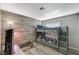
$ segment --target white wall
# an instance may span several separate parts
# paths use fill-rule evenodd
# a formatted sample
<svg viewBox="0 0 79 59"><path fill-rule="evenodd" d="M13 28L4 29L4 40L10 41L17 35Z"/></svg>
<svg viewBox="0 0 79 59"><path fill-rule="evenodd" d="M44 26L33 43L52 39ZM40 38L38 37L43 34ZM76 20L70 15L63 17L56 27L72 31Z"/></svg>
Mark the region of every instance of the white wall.
<svg viewBox="0 0 79 59"><path fill-rule="evenodd" d="M60 22L62 25L70 27L69 28L69 43L70 45L69 46L76 49L77 50L79 50L79 35L78 37L79 33L79 29L78 31L79 27L78 24L79 26L79 18L78 20L79 16L75 14L73 15L65 16L57 18L47 20L43 21L44 24L56 22ZM77 18L77 16L78 16L78 17Z"/></svg>
<svg viewBox="0 0 79 59"><path fill-rule="evenodd" d="M79 43L79 14L76 16L78 16L77 20L78 26L77 24L78 28L76 29L78 30L77 34L78 32L77 39L77 43ZM78 47L79 45L79 44L77 45Z"/></svg>

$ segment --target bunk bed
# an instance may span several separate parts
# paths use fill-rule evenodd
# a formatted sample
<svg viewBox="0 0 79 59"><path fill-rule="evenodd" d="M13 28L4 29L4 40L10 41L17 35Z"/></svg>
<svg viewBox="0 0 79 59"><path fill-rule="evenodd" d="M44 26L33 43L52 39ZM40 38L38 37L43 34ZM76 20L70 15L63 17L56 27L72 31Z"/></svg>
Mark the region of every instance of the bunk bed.
<svg viewBox="0 0 79 59"><path fill-rule="evenodd" d="M49 28L45 26L39 25L36 27L37 31L37 40L36 41L41 43L47 46L52 48L53 49L54 49L59 52L63 54L68 54L69 52L69 42L68 35L69 37L68 31L68 27L67 26L63 27L56 27L52 28L52 27Z"/></svg>

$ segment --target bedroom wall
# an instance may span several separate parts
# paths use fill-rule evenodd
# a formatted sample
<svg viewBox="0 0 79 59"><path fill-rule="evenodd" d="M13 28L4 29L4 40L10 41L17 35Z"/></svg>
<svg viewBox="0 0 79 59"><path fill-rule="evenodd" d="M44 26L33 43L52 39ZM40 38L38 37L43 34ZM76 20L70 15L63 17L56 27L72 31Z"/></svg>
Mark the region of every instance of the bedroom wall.
<svg viewBox="0 0 79 59"><path fill-rule="evenodd" d="M14 37L13 35L14 41L15 41L20 44L30 41L34 41L36 39L35 32L35 24L36 26L39 21L35 19L24 16L16 14L10 12L4 11L2 9L1 14L2 14L1 17L2 17L1 20L1 27L2 25L1 32L2 30L1 36L2 42L4 45L5 33L6 28L7 29L11 29L11 27L14 31ZM10 25L10 23L11 23L11 24Z"/></svg>
<svg viewBox="0 0 79 59"><path fill-rule="evenodd" d="M74 15L70 15L56 18L50 19L43 21L43 24L52 23L56 22L60 22L63 26L68 26L69 28L69 47L79 51L79 14L72 14Z"/></svg>
<svg viewBox="0 0 79 59"><path fill-rule="evenodd" d="M0 11L0 52L1 50L1 9Z"/></svg>
<svg viewBox="0 0 79 59"><path fill-rule="evenodd" d="M77 43L79 43L79 15L78 13L77 17L78 15L77 20L78 26L77 24L78 28L77 30L78 30L77 34L78 32L77 39ZM79 45L79 44L77 45L78 47Z"/></svg>

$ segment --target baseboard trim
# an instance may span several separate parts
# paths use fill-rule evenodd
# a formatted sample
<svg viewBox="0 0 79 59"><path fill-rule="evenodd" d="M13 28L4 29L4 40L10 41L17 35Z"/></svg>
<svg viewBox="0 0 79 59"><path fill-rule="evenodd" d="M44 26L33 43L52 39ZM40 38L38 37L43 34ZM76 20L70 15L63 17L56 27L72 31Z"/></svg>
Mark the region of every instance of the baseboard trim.
<svg viewBox="0 0 79 59"><path fill-rule="evenodd" d="M79 55L79 50L71 47L69 47L69 53L72 53L74 55Z"/></svg>

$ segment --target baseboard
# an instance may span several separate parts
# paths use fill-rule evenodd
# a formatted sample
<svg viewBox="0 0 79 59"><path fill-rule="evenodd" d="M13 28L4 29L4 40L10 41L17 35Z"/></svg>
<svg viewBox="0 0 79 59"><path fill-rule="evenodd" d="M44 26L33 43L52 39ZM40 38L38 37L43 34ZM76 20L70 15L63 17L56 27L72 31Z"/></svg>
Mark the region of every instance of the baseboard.
<svg viewBox="0 0 79 59"><path fill-rule="evenodd" d="M69 53L72 53L74 55L79 55L79 49L74 49L76 48L69 47Z"/></svg>

